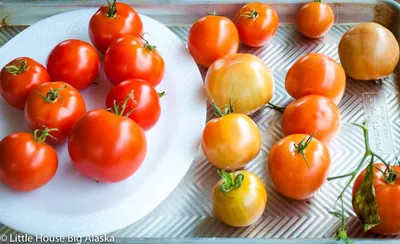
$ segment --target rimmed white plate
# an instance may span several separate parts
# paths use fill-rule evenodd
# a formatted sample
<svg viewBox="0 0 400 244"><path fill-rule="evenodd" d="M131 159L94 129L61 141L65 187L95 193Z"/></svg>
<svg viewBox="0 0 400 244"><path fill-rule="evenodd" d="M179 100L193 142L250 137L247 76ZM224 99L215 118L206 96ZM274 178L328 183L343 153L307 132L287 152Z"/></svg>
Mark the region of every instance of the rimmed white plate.
<svg viewBox="0 0 400 244"><path fill-rule="evenodd" d="M159 121L153 129L146 133L148 140L148 153L143 165L133 176L123 182L112 184L98 183L78 173L72 165L69 158L66 144L56 148L59 156L59 168L53 180L44 187L30 193L15 193L0 183L0 222L12 228L29 234L56 235L93 235L109 233L129 225L138 220L153 210L170 194L187 172L198 150L201 134L206 118L206 105L203 89L202 78L197 66L183 44L167 27L148 17L141 15L145 32L149 33L147 39L156 45L166 64L166 72L163 80L157 88L158 91L166 91L167 95L162 98L162 113ZM54 46L65 39L76 38L90 42L88 35L88 21L97 9L89 9L69 12L50 17L31 26L6 43L0 50L0 67L17 57L24 56L30 57L45 65L48 54ZM0 97L0 138L17 131L28 131L22 111L10 107ZM87 104L88 110L105 107L105 98L111 86L102 71L96 85L82 92Z"/></svg>

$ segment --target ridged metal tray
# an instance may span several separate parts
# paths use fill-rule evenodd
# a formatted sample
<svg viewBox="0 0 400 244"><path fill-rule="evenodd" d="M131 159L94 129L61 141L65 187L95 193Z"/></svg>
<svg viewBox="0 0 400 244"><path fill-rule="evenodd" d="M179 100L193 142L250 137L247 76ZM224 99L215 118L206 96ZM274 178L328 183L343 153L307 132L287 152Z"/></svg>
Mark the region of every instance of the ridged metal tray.
<svg viewBox="0 0 400 244"><path fill-rule="evenodd" d="M283 137L280 125L281 114L265 107L252 116L261 130L263 137L263 143L261 151L257 158L245 168L258 175L266 184L268 195L268 201L265 213L258 222L248 228L232 228L222 223L214 216L210 199L211 192L218 179L215 168L209 164L200 150L190 170L176 189L158 208L141 220L126 228L110 234L118 238L120 242L150 243L154 242L171 243L184 240L188 243L197 243L202 242L219 243L223 242L238 243L253 242L252 238L274 238L274 241L288 243L289 239L301 239L305 242L311 241L326 242L335 240L335 232L340 224L339 220L330 215L326 209L332 207L346 180L327 182L315 196L307 201L296 201L285 198L275 191L269 178L266 165L268 152L277 140ZM268 44L261 48L241 47L240 52L247 52L259 56L273 72L276 85L276 92L272 101L277 104L287 104L292 100L284 88L284 81L287 71L296 60L307 53L315 52L327 54L338 62L337 45L344 32L359 22L375 21L389 28L400 42L400 5L392 1L325 1L331 4L336 16L335 24L331 30L323 39L311 40L301 36L293 24L297 11L304 1L269 1L279 14L281 24L276 35ZM348 79L345 95L339 105L342 118L342 125L340 134L329 146L333 158L330 175L337 175L352 171L362 157L364 150L362 132L350 123L354 122L362 123L366 118L365 104L369 107L364 94L370 92L382 95L386 110L383 115L388 117L393 149L392 156L400 151L400 111L399 92L400 70L399 65L394 73L388 77L378 82L364 82ZM212 9L231 18L244 2L226 3L228 1L216 1L212 4L200 4L193 0L185 3L154 4L158 2L133 4L138 11L167 25L185 44L191 23ZM57 13L80 8L97 7L105 1L95 1L70 1L76 4L57 1L41 1L25 4L20 1L7 1L0 4L0 17L8 16L8 25L0 28L0 46L27 26L40 19ZM372 242L385 239L385 244L392 241L400 242L396 236L385 237L363 232L361 227L352 209L350 189L346 192L344 206L348 217L349 236L354 240ZM0 226L0 234L9 234L15 232L4 226ZM219 238L247 238L242 240L218 239ZM207 119L213 117L210 108ZM201 71L204 76L207 71L201 67Z"/></svg>

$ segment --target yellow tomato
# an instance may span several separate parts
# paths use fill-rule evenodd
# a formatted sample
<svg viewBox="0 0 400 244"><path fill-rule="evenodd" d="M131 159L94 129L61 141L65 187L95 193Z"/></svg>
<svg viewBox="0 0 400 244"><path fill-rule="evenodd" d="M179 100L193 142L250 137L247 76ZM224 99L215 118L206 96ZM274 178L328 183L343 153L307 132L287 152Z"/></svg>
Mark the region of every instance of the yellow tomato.
<svg viewBox="0 0 400 244"><path fill-rule="evenodd" d="M213 207L215 215L223 222L228 225L235 227L246 227L256 222L262 215L265 209L267 202L267 193L262 181L255 175L246 171L239 171L232 173L227 173L223 171L218 173L223 177L216 185L213 190L212 199Z"/></svg>
<svg viewBox="0 0 400 244"><path fill-rule="evenodd" d="M216 167L220 169L231 170L240 169L257 156L261 148L261 134L256 124L246 115L232 113L219 118L215 118L207 123L203 132L201 143L203 151L207 159Z"/></svg>
<svg viewBox="0 0 400 244"><path fill-rule="evenodd" d="M208 100L213 101L220 107L229 104L230 99L235 108L235 113L250 114L256 111L268 103L272 98L274 90L274 82L273 77L268 67L264 64L262 60L255 55L242 53L235 54L229 55L214 62L209 68L205 80L205 89Z"/></svg>
<svg viewBox="0 0 400 244"><path fill-rule="evenodd" d="M358 80L371 80L384 78L390 75L394 70L399 60L399 45L393 34L387 29L381 25L372 22L368 23L361 23L350 29L343 35L339 44L339 57L342 65L347 75Z"/></svg>

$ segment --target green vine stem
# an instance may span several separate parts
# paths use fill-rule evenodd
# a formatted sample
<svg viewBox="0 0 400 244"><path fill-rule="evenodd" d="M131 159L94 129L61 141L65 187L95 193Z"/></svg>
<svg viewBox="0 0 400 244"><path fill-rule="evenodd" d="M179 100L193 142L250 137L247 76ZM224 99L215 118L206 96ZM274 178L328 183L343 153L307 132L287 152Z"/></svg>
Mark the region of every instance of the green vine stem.
<svg viewBox="0 0 400 244"><path fill-rule="evenodd" d="M222 170L217 170L218 174L220 175L224 182L219 186L219 190L223 193L226 194L232 191L232 190L240 188L243 182L244 176L244 175L240 173L236 175L236 177L233 176L233 172L231 173L227 173L226 171Z"/></svg>
<svg viewBox="0 0 400 244"><path fill-rule="evenodd" d="M269 102L267 107L273 108L274 109L280 112L280 113L284 113L284 112L286 109L286 107L284 107L278 106L274 104Z"/></svg>
<svg viewBox="0 0 400 244"><path fill-rule="evenodd" d="M54 131L58 131L58 129L57 128L53 128L49 129L48 127L44 126L43 125L43 129L37 129L33 131L33 140L38 143L42 143L45 142L46 138L49 137L50 137L56 140L57 139L50 134L50 133Z"/></svg>
<svg viewBox="0 0 400 244"><path fill-rule="evenodd" d="M123 116L124 113L126 109L128 100L130 100L134 101L134 97L133 95L134 91L132 89L125 98L121 105L117 105L117 103L115 99L113 102L113 108L109 109L113 113L118 116ZM127 112L125 116L128 117L129 117L132 112L133 112L134 108L133 108L128 112Z"/></svg>
<svg viewBox="0 0 400 244"><path fill-rule="evenodd" d="M337 218L341 220L341 225L337 231L337 240L343 240L346 244L350 244L353 243L353 242L349 240L349 238L347 234L346 221L347 220L344 213L344 207L343 198L341 197L340 196L341 206L340 210L331 211L327 211L331 214Z"/></svg>
<svg viewBox="0 0 400 244"><path fill-rule="evenodd" d="M229 100L229 105L226 106L223 112L217 105L216 105L214 101L211 102L212 107L214 111L214 114L218 117L222 117L229 114L233 113L233 108L230 98Z"/></svg>
<svg viewBox="0 0 400 244"><path fill-rule="evenodd" d="M298 144L294 144L294 146L297 151L303 158L309 169L311 168L309 163L305 155L305 151L308 146L311 142L313 138L314 134L314 133L309 136L310 137L305 136ZM306 141L306 137L307 139Z"/></svg>
<svg viewBox="0 0 400 244"><path fill-rule="evenodd" d="M23 73L29 70L30 66L28 65L26 60L17 60L13 63L15 64L7 65L5 68L6 72L10 74L15 75Z"/></svg>
<svg viewBox="0 0 400 244"><path fill-rule="evenodd" d="M314 2L318 2L321 3L323 1L321 0L314 0Z"/></svg>
<svg viewBox="0 0 400 244"><path fill-rule="evenodd" d="M159 98L161 98L167 95L165 91L160 92L158 94Z"/></svg>
<svg viewBox="0 0 400 244"><path fill-rule="evenodd" d="M157 48L155 45L151 45L148 40L144 38L144 36L139 34L138 32L137 34L142 40L144 44L145 49L150 52L158 49Z"/></svg>
<svg viewBox="0 0 400 244"><path fill-rule="evenodd" d="M116 4L116 0L112 0L112 3L111 0L107 0L107 4L108 8L107 17L111 18L115 18L117 14Z"/></svg>
<svg viewBox="0 0 400 244"><path fill-rule="evenodd" d="M248 11L241 14L240 17L248 18L253 20L254 22L259 16L259 12L256 10L251 10L253 11Z"/></svg>
<svg viewBox="0 0 400 244"><path fill-rule="evenodd" d="M45 96L39 93L39 91L37 91L40 97L48 103L55 103L59 98L62 102L63 105L64 101L62 97L59 93L59 91L61 91L67 88L67 85L63 86L65 87L55 88L57 89L50 88L50 89L46 94Z"/></svg>

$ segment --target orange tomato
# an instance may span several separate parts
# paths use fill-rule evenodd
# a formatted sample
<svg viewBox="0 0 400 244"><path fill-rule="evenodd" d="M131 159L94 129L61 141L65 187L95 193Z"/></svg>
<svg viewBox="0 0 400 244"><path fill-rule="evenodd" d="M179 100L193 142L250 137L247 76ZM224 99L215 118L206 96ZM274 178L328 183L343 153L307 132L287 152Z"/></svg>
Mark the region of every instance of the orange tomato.
<svg viewBox="0 0 400 244"><path fill-rule="evenodd" d="M214 188L212 195L212 202L215 215L223 222L228 225L235 227L246 227L256 222L262 215L265 209L267 202L267 192L263 183L256 175L246 171L239 171L232 173L227 173L223 171L219 172L223 179L218 182Z"/></svg>
<svg viewBox="0 0 400 244"><path fill-rule="evenodd" d="M322 95L332 100L336 104L338 104L344 95L346 84L346 75L341 65L327 55L316 53L311 53L302 57L294 63L294 64L288 71L285 81L285 86L287 91L293 98L298 99L307 95Z"/></svg>
<svg viewBox="0 0 400 244"><path fill-rule="evenodd" d="M196 63L207 68L215 61L229 54L237 53L239 46L239 35L235 25L231 20L225 17L213 15L209 15L201 18L194 23L189 32L188 37L188 48Z"/></svg>
<svg viewBox="0 0 400 244"><path fill-rule="evenodd" d="M237 13L235 17L235 23L239 33L240 40L245 44L251 47L259 47L263 45L269 41L276 33L278 29L279 18L275 10L271 7L269 5L257 2L258 3L250 3L242 7Z"/></svg>
<svg viewBox="0 0 400 244"><path fill-rule="evenodd" d="M321 0L314 0L314 2L308 3L301 7L302 8L298 11L297 18L297 26L300 32L305 36L311 38L319 38L325 35L331 28L334 22L335 16L334 18L334 13L331 7L327 4L321 2Z"/></svg>
<svg viewBox="0 0 400 244"><path fill-rule="evenodd" d="M293 134L295 135L290 135L278 141L271 149L268 156L268 168L271 179L276 189L283 195L290 198L298 200L303 200L312 196L322 185L325 181L327 176L331 161L328 149L323 143L316 139L304 134Z"/></svg>
<svg viewBox="0 0 400 244"><path fill-rule="evenodd" d="M315 138L324 143L328 143L333 140L335 136L339 133L341 121L340 112L337 106L332 101L325 97L318 95L308 95L297 100L290 104L284 111L282 119L282 130L286 136L293 134L311 134L315 133Z"/></svg>

